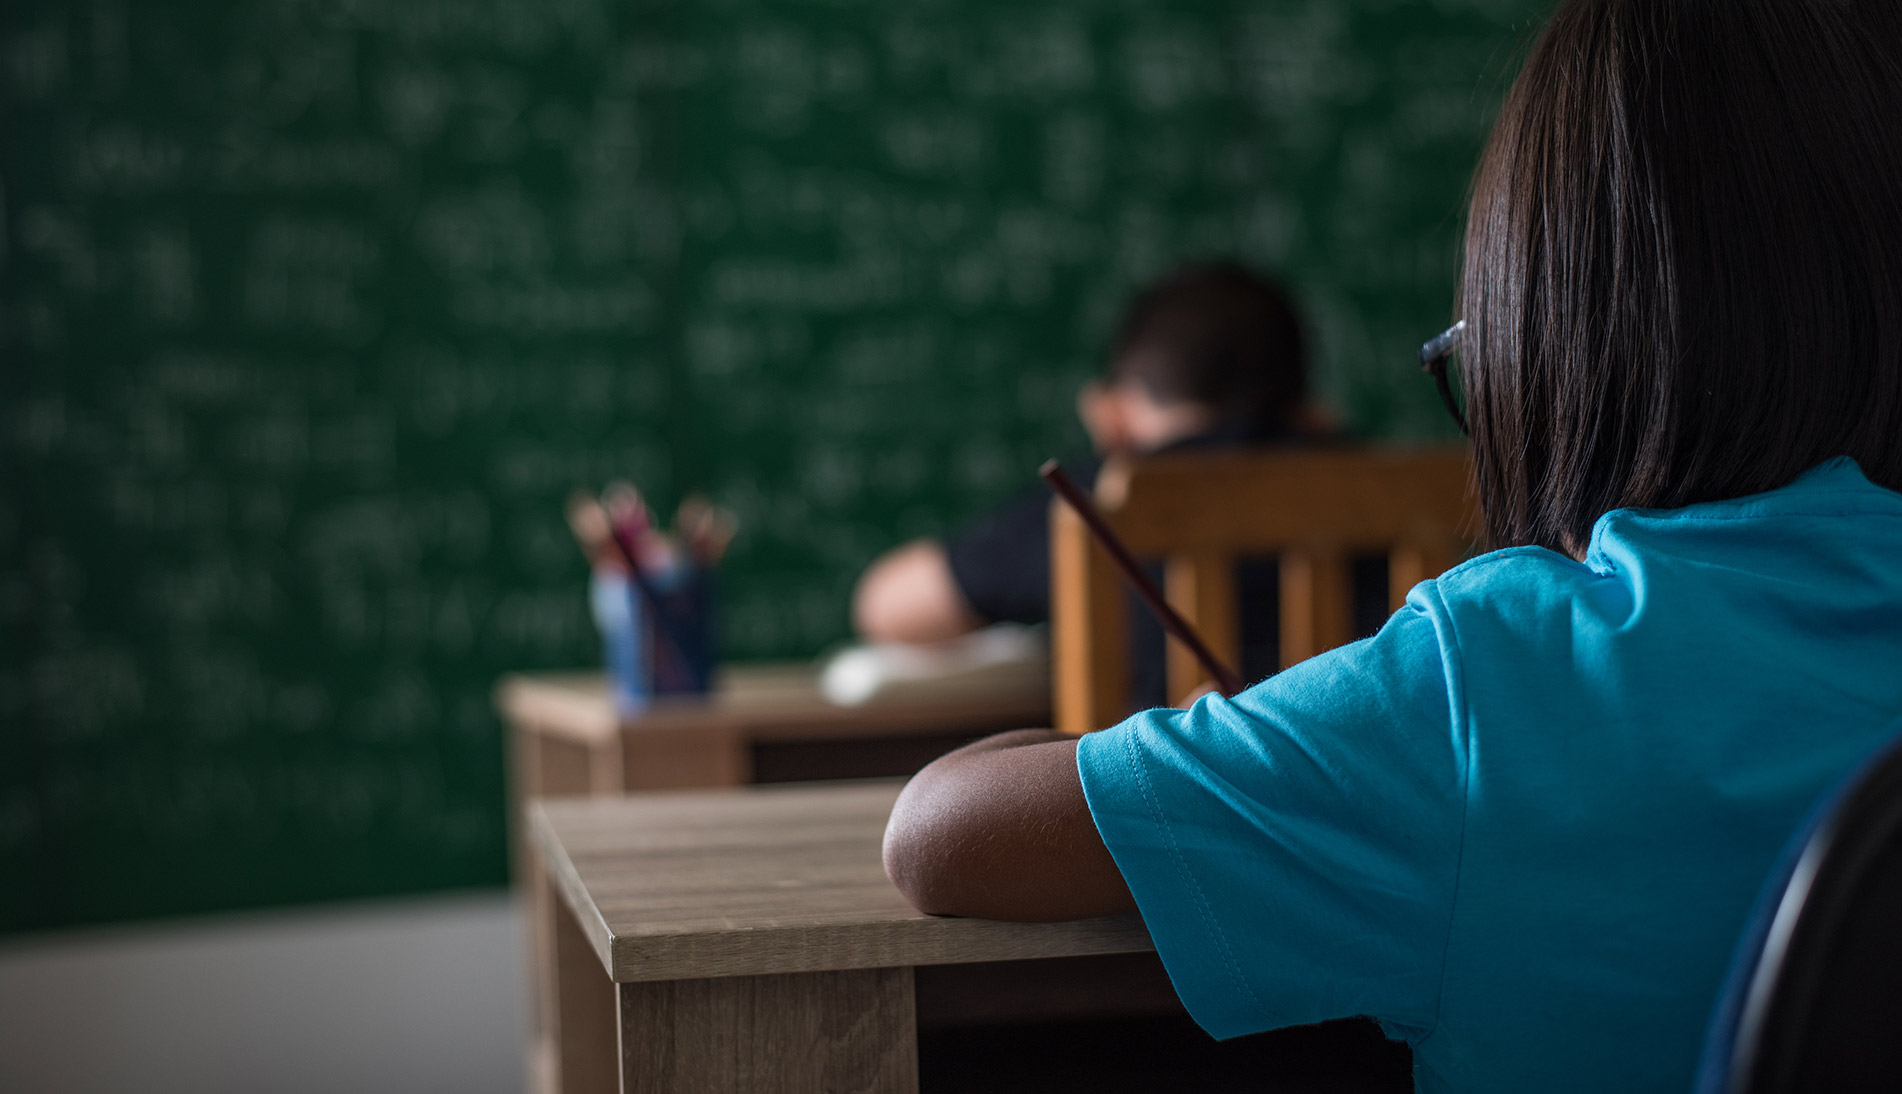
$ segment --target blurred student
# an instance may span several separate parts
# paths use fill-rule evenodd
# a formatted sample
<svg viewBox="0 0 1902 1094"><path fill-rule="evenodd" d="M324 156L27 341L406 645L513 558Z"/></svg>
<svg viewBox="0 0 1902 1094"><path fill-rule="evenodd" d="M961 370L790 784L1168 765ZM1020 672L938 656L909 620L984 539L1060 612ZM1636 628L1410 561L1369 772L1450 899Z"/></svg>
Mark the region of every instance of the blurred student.
<svg viewBox="0 0 1902 1094"><path fill-rule="evenodd" d="M1312 658L1232 698L1146 713L1077 740L1032 731L982 741L928 766L901 795L886 835L887 872L926 911L1022 919L1070 919L1138 908L1181 999L1216 1037L1367 1014L1410 1045L1421 1091L1689 1091L1709 1016L1749 911L1781 849L1824 790L1902 733L1902 210L1902 85L1890 0L1567 0L1556 12L1508 96L1476 175L1467 229L1456 378L1437 373L1449 408L1472 435L1480 497L1494 550L1420 585L1376 637Z"/></svg>
<svg viewBox="0 0 1902 1094"><path fill-rule="evenodd" d="M1305 443L1326 434L1307 400L1306 350L1301 322L1287 294L1271 280L1235 263L1215 262L1185 267L1137 294L1127 308L1113 339L1107 374L1079 392L1078 409L1096 458L1065 467L1087 489L1106 456L1147 454L1198 447ZM1050 596L1049 492L1039 483L1011 502L943 540L925 539L897 548L875 561L861 577L854 598L854 619L861 637L872 641L931 642L957 636L992 622L1047 622ZM1272 565L1254 564L1239 568L1243 676L1258 680L1278 667L1277 579ZM1147 612L1132 613L1133 708L1164 703L1163 634ZM1384 571L1374 567L1373 588L1360 598L1373 606L1372 630L1385 613Z"/></svg>

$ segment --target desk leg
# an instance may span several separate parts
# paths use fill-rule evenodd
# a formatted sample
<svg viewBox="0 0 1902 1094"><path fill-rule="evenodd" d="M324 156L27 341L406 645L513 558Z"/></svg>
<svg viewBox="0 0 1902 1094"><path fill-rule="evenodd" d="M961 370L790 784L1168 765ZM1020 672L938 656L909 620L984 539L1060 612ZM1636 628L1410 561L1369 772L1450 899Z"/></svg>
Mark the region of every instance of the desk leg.
<svg viewBox="0 0 1902 1094"><path fill-rule="evenodd" d="M628 984L619 985L621 1088L623 1094L726 1094L737 1090L767 1094L916 1094L918 1082L913 973L909 967Z"/></svg>
<svg viewBox="0 0 1902 1094"><path fill-rule="evenodd" d="M597 790L591 781L597 772L607 771L618 780L618 750L610 767L595 756L602 749L556 737L529 724L517 723L511 727L513 765L509 823L513 845L512 877L529 905L528 930L530 983L531 1091L560 1090L553 1054L558 1043L553 1020L556 942L552 933L555 920L569 916L546 881L538 855L525 831L524 804L528 798L619 792L618 784L607 790Z"/></svg>
<svg viewBox="0 0 1902 1094"><path fill-rule="evenodd" d="M542 921L536 937L542 948L538 964L542 1028L536 1069L545 1080L544 1094L615 1094L618 1088L614 1059L615 992L602 963L573 914L545 876L537 882L541 891L535 911Z"/></svg>

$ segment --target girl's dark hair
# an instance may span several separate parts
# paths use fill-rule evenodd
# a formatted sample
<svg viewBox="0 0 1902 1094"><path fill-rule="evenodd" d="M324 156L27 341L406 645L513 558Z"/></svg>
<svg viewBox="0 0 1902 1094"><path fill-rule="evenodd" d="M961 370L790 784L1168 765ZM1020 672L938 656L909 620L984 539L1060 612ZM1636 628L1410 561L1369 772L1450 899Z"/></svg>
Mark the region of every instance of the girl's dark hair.
<svg viewBox="0 0 1902 1094"><path fill-rule="evenodd" d="M1617 507L1674 507L1775 489L1832 456L1851 456L1874 483L1902 490L1902 83L1893 0L1567 0L1553 16L1508 97L1476 174L1465 246L1461 312L1467 322L1460 360L1481 499L1492 544L1582 549L1598 516Z"/></svg>
<svg viewBox="0 0 1902 1094"><path fill-rule="evenodd" d="M1159 402L1192 402L1215 409L1225 421L1251 426L1264 433L1284 431L1306 394L1306 351L1301 322L1287 293L1272 279L1231 261L1212 261L1186 266L1139 292L1126 308L1111 348L1112 379L1137 381Z"/></svg>

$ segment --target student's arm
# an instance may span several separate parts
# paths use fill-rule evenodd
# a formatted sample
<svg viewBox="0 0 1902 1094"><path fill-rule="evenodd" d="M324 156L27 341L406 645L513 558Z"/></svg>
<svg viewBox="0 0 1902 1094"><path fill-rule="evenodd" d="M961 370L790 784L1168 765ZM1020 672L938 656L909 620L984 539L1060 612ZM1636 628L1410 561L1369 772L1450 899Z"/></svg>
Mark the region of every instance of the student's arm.
<svg viewBox="0 0 1902 1094"><path fill-rule="evenodd" d="M943 545L936 540L921 539L881 555L862 575L853 594L854 625L862 638L873 641L920 643L942 641L982 627L986 621L969 605L954 579Z"/></svg>
<svg viewBox="0 0 1902 1094"><path fill-rule="evenodd" d="M915 776L900 795L885 833L883 858L888 877L913 905L925 912L1019 921L1070 920L1136 910L1135 902L1091 817L1077 769L1075 739L1047 730L1021 730L993 736L943 756Z"/></svg>

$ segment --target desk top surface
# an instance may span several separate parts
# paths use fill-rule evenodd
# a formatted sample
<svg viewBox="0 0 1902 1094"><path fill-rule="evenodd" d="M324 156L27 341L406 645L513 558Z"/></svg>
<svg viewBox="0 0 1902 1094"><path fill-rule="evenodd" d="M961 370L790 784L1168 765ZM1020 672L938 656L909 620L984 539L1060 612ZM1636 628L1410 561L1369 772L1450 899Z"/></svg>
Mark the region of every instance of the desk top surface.
<svg viewBox="0 0 1902 1094"><path fill-rule="evenodd" d="M799 739L819 734L829 738L911 732L921 733L1029 727L1049 724L1050 698L1047 688L975 689L957 695L877 700L851 707L836 705L820 694L818 668L810 662L736 664L722 669L710 696L663 697L641 715L623 719L614 711L602 673L517 674L504 677L497 687L497 704L511 721L582 742L605 740L619 733L726 730L754 740Z"/></svg>
<svg viewBox="0 0 1902 1094"><path fill-rule="evenodd" d="M531 826L546 869L616 983L1137 952L1154 949L1138 917L1131 915L1068 923L1026 924L927 916L910 907L883 874L880 855L883 828L903 781L882 780L635 795L627 798L546 800L530 805Z"/></svg>

